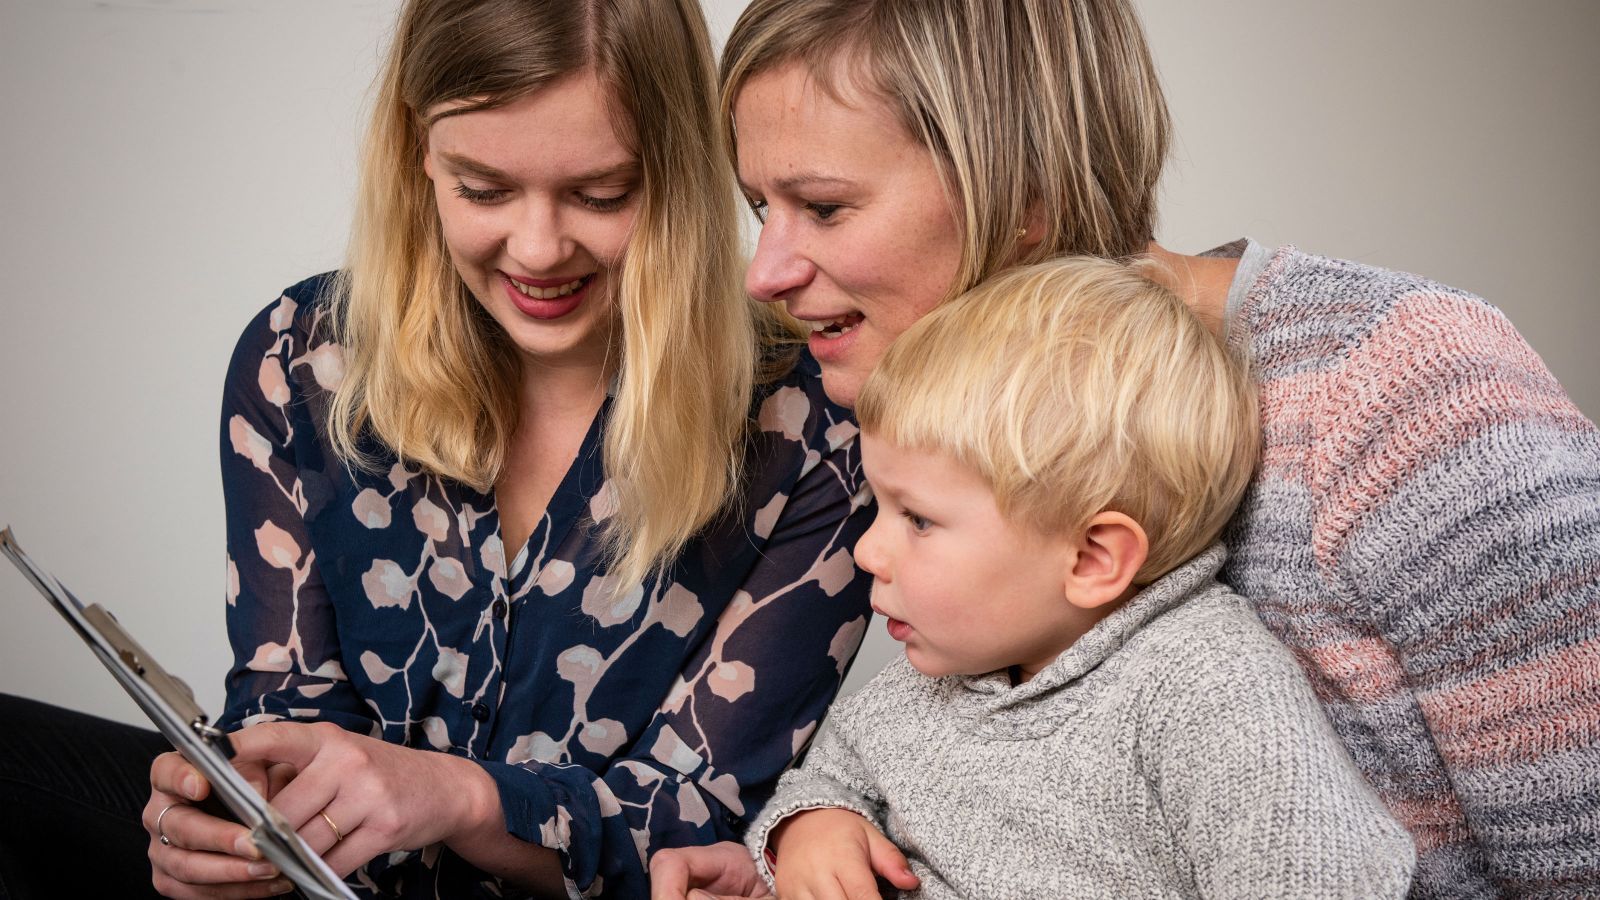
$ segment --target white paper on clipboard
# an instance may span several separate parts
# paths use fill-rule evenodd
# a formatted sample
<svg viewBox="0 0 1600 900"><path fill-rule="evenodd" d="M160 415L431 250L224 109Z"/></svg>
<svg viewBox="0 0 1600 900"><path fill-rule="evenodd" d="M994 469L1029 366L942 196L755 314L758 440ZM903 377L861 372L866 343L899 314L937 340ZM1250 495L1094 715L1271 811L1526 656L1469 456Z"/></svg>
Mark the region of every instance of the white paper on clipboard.
<svg viewBox="0 0 1600 900"><path fill-rule="evenodd" d="M228 762L234 752L226 734L210 725L186 684L168 674L99 604L83 605L56 580L32 562L17 544L9 528L0 529L0 551L7 555L60 613L173 746L206 777L218 797L248 830L261 852L311 900L358 900L318 855L309 849L281 816Z"/></svg>

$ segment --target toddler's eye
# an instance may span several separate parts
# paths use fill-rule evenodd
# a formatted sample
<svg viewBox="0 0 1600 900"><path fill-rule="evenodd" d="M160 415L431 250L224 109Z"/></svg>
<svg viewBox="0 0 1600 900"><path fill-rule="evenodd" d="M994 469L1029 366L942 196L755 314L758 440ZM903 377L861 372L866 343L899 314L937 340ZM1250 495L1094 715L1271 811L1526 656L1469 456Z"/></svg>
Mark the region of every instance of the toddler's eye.
<svg viewBox="0 0 1600 900"><path fill-rule="evenodd" d="M918 533L922 533L926 531L931 527L931 523L927 518L909 510L904 510L901 515L908 521L914 531Z"/></svg>

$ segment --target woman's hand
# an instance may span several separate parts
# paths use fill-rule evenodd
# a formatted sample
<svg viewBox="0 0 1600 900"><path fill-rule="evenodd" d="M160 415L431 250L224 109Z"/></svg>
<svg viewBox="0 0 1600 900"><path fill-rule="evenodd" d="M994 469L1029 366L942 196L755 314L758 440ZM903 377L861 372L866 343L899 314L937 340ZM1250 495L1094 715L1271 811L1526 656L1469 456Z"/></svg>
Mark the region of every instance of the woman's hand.
<svg viewBox="0 0 1600 900"><path fill-rule="evenodd" d="M665 849L658 852L651 858L649 869L652 900L694 900L708 896L725 900L757 900L772 896L757 871L747 849L741 843L721 842L713 845Z"/></svg>
<svg viewBox="0 0 1600 900"><path fill-rule="evenodd" d="M920 880L912 873L902 852L870 822L852 811L835 808L807 809L782 820L768 839L778 858L773 873L779 896L787 900L879 900L875 876L882 876L898 889L907 890L917 887Z"/></svg>
<svg viewBox="0 0 1600 900"><path fill-rule="evenodd" d="M331 724L276 722L251 726L233 734L236 767L290 765L297 775L273 797L273 805L304 842L342 878L381 853L419 848L497 829L503 834L504 827L493 782L475 763L447 754L404 747L352 733Z"/></svg>
<svg viewBox="0 0 1600 900"><path fill-rule="evenodd" d="M234 900L268 897L288 892L293 886L262 858L242 825L213 816L194 805L210 795L210 783L178 752L167 752L157 757L151 767L151 795L141 817L151 836L149 851L153 886L163 895L180 900L195 898ZM293 777L293 769L284 766L270 767L255 763L238 766L240 773L265 797L270 798Z"/></svg>

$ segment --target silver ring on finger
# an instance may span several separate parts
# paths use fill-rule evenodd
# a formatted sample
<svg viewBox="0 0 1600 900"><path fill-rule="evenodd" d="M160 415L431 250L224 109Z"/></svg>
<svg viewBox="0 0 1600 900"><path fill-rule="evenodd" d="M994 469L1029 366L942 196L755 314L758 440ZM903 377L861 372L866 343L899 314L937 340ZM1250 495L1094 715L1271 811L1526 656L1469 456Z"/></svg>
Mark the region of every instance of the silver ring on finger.
<svg viewBox="0 0 1600 900"><path fill-rule="evenodd" d="M173 843L169 837L164 834L163 825L164 816L173 808L183 804L177 803L172 803L163 808L159 813L155 822L155 827L159 841L164 846L173 846Z"/></svg>

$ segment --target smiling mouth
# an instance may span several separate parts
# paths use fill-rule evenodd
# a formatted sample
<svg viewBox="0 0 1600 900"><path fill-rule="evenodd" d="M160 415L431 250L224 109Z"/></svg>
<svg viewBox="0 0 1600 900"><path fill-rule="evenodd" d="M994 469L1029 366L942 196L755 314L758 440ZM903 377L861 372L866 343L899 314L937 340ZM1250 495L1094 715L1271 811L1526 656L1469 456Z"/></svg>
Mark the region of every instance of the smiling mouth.
<svg viewBox="0 0 1600 900"><path fill-rule="evenodd" d="M813 336L819 335L826 339L836 338L855 330L864 320L864 316L859 313L850 313L830 320L814 320L807 323L810 327Z"/></svg>
<svg viewBox="0 0 1600 900"><path fill-rule="evenodd" d="M586 282L593 278L593 273L559 285L548 287L540 287L526 284L511 278L506 279L514 288L527 297L540 300L549 300L567 296L584 286Z"/></svg>

